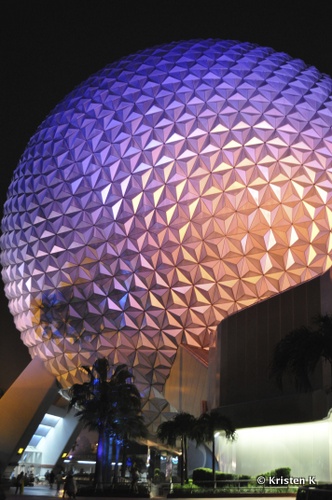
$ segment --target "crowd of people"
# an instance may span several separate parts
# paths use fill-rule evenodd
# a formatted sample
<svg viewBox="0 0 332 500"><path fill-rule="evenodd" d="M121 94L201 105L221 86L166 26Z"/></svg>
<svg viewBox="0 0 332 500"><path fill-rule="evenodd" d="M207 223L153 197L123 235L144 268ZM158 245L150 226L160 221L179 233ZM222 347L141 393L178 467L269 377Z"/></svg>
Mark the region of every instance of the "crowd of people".
<svg viewBox="0 0 332 500"><path fill-rule="evenodd" d="M72 472L64 473L63 471L59 471L56 475L53 470L45 472L45 480L48 484L50 489L53 489L55 484L57 493L63 488L63 492L62 496L63 498L67 497L72 499L76 499L77 487L76 482L74 476ZM22 471L15 477L14 475L12 478L12 483L15 488L15 495L22 495L24 492L24 487L31 484L32 485L39 481L38 478L31 477L27 474Z"/></svg>
<svg viewBox="0 0 332 500"><path fill-rule="evenodd" d="M45 478L48 482L51 490L53 488L55 483L56 485L57 493L59 493L63 485L63 493L62 497L65 498L66 496L70 498L75 499L76 498L77 488L76 482L73 473L68 471L67 475L60 471L56 475L53 470L51 472L47 471Z"/></svg>
<svg viewBox="0 0 332 500"><path fill-rule="evenodd" d="M62 498L76 499L77 490L77 486L73 471L65 472L63 470L56 473L54 470L48 471L45 474L45 480L51 490L56 487L57 496L60 496L62 490ZM19 494L23 494L25 485L32 485L42 481L37 477L29 477L29 474L25 473L22 470L16 477L12 475L12 483L15 487L15 495ZM140 477L138 465L134 462L129 469L130 477L131 492L138 493L138 482Z"/></svg>

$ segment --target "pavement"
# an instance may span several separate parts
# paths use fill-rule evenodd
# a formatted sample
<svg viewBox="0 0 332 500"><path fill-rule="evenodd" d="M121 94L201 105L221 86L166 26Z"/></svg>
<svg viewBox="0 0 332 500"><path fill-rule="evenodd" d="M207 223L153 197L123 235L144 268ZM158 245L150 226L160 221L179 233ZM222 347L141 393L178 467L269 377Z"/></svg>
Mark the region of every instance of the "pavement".
<svg viewBox="0 0 332 500"><path fill-rule="evenodd" d="M38 486L26 487L25 486L23 494L15 494L15 487L10 487L10 489L6 491L6 500L19 500L23 497L28 497L28 500L41 500L41 496L45 500L53 500L56 498L62 498L63 494L63 488L58 493L55 486L52 490L48 486L36 485ZM250 500L263 500L272 499L269 496L259 495L260 496L250 497ZM292 497L288 496L279 497L279 496L274 499L281 500L290 500L296 496ZM222 500L235 500L236 497L229 498L225 497L222 497ZM166 497L152 497L158 500L165 500ZM110 500L124 500L123 498L119 499L115 497L111 497ZM107 500L107 499L99 497L99 500ZM78 500L81 498L83 499L86 497L77 497ZM207 500L206 498L198 499L197 500ZM243 498L242 496L238 496L239 499ZM186 500L185 498L180 500Z"/></svg>

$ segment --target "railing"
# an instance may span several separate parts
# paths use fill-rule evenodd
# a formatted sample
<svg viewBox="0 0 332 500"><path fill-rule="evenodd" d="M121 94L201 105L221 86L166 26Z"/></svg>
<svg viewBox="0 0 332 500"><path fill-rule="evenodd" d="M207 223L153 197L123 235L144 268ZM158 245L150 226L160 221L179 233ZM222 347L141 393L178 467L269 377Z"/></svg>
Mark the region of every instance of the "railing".
<svg viewBox="0 0 332 500"><path fill-rule="evenodd" d="M295 494L297 492L299 485L287 484L288 485L272 484L273 485L258 484L255 479L224 479L215 481L211 480L194 481L190 480L182 486L177 482L160 483L159 488L159 495L166 496L173 493L174 497L188 495L192 496L197 492L197 496L204 493L216 493L217 496L220 492L235 493L257 493L257 495L271 493L291 493Z"/></svg>
<svg viewBox="0 0 332 500"><path fill-rule="evenodd" d="M118 489L119 493L121 492L128 492L132 491L132 483L131 479L127 478L118 477L115 483L112 479L108 482L98 486L98 489L102 489L104 491L116 492ZM76 477L75 478L78 489L77 495L80 496L80 492L83 494L89 490L95 488L92 481L88 479ZM150 493L151 486L148 482L144 481L138 481L137 486L139 493L146 494Z"/></svg>

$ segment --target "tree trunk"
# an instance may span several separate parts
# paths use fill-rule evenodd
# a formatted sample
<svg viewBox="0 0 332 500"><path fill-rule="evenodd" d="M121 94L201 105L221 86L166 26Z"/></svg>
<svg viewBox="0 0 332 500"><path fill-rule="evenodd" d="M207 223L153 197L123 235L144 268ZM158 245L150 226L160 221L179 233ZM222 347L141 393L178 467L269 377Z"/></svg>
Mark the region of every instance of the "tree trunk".
<svg viewBox="0 0 332 500"><path fill-rule="evenodd" d="M127 447L128 441L126 435L124 439L123 438L122 449L122 460L121 473L121 477L124 478L125 476L126 471L127 455Z"/></svg>
<svg viewBox="0 0 332 500"><path fill-rule="evenodd" d="M184 479L185 483L188 483L188 448L187 439L185 435L184 438Z"/></svg>
<svg viewBox="0 0 332 500"><path fill-rule="evenodd" d="M105 433L105 429L103 425L100 425L98 431L99 432L98 437L98 442L96 458L96 465L95 472L94 485L96 489L103 489L104 475L105 456L106 452Z"/></svg>
<svg viewBox="0 0 332 500"><path fill-rule="evenodd" d="M116 438L114 439L115 443L115 462L113 480L113 484L116 484L118 481L118 475L119 461L121 446L122 440L118 438Z"/></svg>
<svg viewBox="0 0 332 500"><path fill-rule="evenodd" d="M185 485L184 484L184 440L182 435L181 437L181 486Z"/></svg>
<svg viewBox="0 0 332 500"><path fill-rule="evenodd" d="M106 441L107 445L107 449L106 456L107 457L106 462L106 468L104 476L105 483L110 486L112 479L112 474L113 444L113 436L111 435L107 435Z"/></svg>
<svg viewBox="0 0 332 500"><path fill-rule="evenodd" d="M216 479L216 471L215 454L215 438L213 435L212 444L212 467L213 483L213 487L215 490L217 486Z"/></svg>

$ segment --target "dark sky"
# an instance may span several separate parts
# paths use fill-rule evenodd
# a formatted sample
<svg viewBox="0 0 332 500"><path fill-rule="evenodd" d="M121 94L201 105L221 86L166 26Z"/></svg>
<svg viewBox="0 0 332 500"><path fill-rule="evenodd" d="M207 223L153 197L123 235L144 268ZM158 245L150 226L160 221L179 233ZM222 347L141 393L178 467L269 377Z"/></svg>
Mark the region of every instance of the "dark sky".
<svg viewBox="0 0 332 500"><path fill-rule="evenodd" d="M121 57L141 49L171 41L198 38L219 38L252 42L288 53L293 57L303 59L307 64L316 66L320 71L332 75L332 10L328 2L318 1L307 4L296 0L280 1L235 0L231 1L187 0L157 0L151 1L135 0L59 0L55 1L39 0L4 0L1 5L1 45L2 93L1 114L2 146L0 192L0 203L2 208L13 171L30 138L45 117L62 98L93 73ZM1 281L0 293L0 388L6 389L29 359L27 351L20 340L9 312Z"/></svg>

